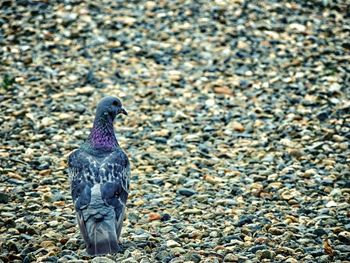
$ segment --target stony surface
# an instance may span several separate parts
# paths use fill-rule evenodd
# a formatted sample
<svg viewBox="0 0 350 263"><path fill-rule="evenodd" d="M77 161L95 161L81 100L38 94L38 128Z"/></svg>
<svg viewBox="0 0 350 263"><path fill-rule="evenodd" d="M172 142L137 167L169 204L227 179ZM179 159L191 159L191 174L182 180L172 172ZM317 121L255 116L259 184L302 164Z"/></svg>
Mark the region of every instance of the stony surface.
<svg viewBox="0 0 350 263"><path fill-rule="evenodd" d="M66 170L66 156L87 137L97 101L105 94L120 96L130 116L116 121L116 128L120 143L129 154L132 164L132 185L124 231L124 252L96 259L92 262L142 262L344 262L350 258L350 173L349 169L350 109L350 11L346 1L298 1L247 1L243 0L189 1L69 1L6 0L0 2L0 163L0 262L87 262L91 259L86 253L76 225Z"/></svg>

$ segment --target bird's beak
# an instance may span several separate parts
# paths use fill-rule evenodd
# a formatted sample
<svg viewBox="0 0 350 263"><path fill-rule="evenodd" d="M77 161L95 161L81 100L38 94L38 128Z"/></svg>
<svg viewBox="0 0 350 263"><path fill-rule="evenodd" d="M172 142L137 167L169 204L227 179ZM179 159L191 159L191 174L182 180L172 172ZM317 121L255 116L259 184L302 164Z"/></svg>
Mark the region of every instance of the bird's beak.
<svg viewBox="0 0 350 263"><path fill-rule="evenodd" d="M127 111L122 107L121 108L119 112L120 113L126 115L128 115Z"/></svg>

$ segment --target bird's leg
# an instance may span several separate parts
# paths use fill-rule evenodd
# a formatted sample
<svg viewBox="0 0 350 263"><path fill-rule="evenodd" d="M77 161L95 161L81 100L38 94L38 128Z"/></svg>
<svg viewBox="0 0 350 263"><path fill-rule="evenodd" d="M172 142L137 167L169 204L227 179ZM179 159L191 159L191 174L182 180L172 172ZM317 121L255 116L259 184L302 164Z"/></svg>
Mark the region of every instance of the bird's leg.
<svg viewBox="0 0 350 263"><path fill-rule="evenodd" d="M120 242L122 241L118 241L118 245L119 247L118 252L120 253L124 253L127 247L122 243Z"/></svg>

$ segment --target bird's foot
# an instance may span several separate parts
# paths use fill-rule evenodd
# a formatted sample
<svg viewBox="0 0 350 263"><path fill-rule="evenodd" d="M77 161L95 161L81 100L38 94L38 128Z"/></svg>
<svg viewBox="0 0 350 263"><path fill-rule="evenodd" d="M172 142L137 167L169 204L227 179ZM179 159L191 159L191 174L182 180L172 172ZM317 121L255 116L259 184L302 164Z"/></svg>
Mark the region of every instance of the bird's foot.
<svg viewBox="0 0 350 263"><path fill-rule="evenodd" d="M124 253L127 247L122 243L119 241L118 244L118 253Z"/></svg>

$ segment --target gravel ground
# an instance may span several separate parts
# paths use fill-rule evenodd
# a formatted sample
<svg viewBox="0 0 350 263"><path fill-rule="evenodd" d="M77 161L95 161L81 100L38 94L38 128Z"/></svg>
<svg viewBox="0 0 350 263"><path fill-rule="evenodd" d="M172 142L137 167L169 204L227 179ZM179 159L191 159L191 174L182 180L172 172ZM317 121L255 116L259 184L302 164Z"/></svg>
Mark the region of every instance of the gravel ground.
<svg viewBox="0 0 350 263"><path fill-rule="evenodd" d="M7 1L0 1L0 163L0 262L170 262L349 262L350 254L350 175L349 167L350 111L350 6L348 1L290 0L250 1L246 0L188 1L78 1L63 0L47 1L27 0ZM132 165L131 190L123 236L125 252L92 259L87 255L76 224L66 169L66 158L69 152L79 146L89 134L97 101L106 94L120 97L130 116L116 121L117 137L129 156Z"/></svg>

